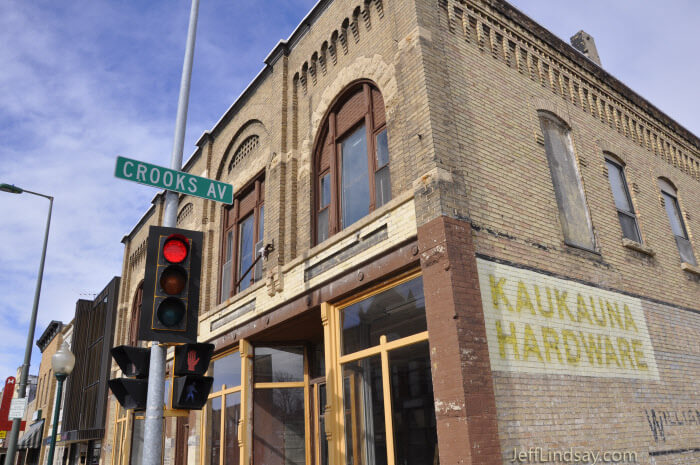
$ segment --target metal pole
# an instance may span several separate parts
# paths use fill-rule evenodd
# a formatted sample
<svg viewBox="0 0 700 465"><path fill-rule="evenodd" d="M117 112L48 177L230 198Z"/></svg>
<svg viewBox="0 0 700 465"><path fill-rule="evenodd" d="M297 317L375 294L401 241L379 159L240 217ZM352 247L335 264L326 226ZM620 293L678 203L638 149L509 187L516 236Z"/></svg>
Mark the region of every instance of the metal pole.
<svg viewBox="0 0 700 465"><path fill-rule="evenodd" d="M154 340L151 344L151 354L149 370L146 413L144 427L144 442L142 460L142 465L160 465L162 460L163 401L164 397L165 368L166 346L161 346ZM192 0L185 54L181 80L173 148L171 158L171 169L182 170L182 161L190 87L198 13L199 0ZM165 198L165 208L162 225L168 227L176 227L178 201L178 194L171 191L166 191Z"/></svg>
<svg viewBox="0 0 700 465"><path fill-rule="evenodd" d="M48 198L50 202L45 232L44 240L37 281L32 312L25 350L24 361L22 368L18 393L18 398L24 398L26 394L26 389L37 317L38 307L41 289L45 259L47 247L51 217L53 201L53 197L25 190L23 191L43 197ZM12 428L8 440L8 447L4 465L14 465L16 451L21 419L13 419Z"/></svg>
<svg viewBox="0 0 700 465"><path fill-rule="evenodd" d="M178 171L182 169L183 150L187 116L194 51L197 23L199 0L192 0L186 48L183 66L176 121L174 140L171 157L171 163L170 168ZM162 226L172 227L176 227L176 222L178 202L178 194L171 191L166 191L165 202L165 209Z"/></svg>
<svg viewBox="0 0 700 465"><path fill-rule="evenodd" d="M55 448L56 438L56 434L58 423L59 413L61 402L63 383L67 376L66 374L55 374L58 381L57 398L56 397L55 409L52 427L52 431L49 451L47 459L47 465L53 465L54 452Z"/></svg>

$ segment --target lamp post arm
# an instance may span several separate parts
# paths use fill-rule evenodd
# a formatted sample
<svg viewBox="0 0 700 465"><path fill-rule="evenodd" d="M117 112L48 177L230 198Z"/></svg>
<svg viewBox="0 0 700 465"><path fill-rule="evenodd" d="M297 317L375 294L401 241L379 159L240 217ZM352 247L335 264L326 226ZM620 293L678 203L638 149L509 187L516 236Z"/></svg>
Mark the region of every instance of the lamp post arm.
<svg viewBox="0 0 700 465"><path fill-rule="evenodd" d="M51 219L53 201L53 197L28 191L23 191L48 198L50 202L39 269L29 329L25 349L24 361L22 368L18 393L18 398L24 398L26 394L26 389L32 349L36 324L45 260ZM13 419L12 428L8 440L8 447L4 465L13 465L15 457L20 426L22 419Z"/></svg>

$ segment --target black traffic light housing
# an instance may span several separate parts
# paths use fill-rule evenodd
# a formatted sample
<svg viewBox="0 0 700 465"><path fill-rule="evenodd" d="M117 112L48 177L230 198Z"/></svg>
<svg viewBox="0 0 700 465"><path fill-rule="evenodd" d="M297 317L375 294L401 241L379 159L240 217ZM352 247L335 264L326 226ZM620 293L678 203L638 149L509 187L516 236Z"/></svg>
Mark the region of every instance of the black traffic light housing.
<svg viewBox="0 0 700 465"><path fill-rule="evenodd" d="M108 384L111 390L123 408L141 410L146 408L147 399L148 377L150 358L150 349L134 347L124 345L115 347L110 350L112 356L121 369L124 375L131 378L117 378L109 380Z"/></svg>
<svg viewBox="0 0 700 465"><path fill-rule="evenodd" d="M201 409L206 403L213 384L213 378L204 376L208 368L214 348L214 344L197 343L180 345L175 348L173 389L172 402L172 409Z"/></svg>
<svg viewBox="0 0 700 465"><path fill-rule="evenodd" d="M146 409L147 399L148 379L143 379L116 378L107 381L110 389L124 409L131 409L142 410Z"/></svg>
<svg viewBox="0 0 700 465"><path fill-rule="evenodd" d="M131 377L139 379L143 379L148 377L150 361L150 349L122 345L111 348L110 353L126 377Z"/></svg>
<svg viewBox="0 0 700 465"><path fill-rule="evenodd" d="M140 340L181 343L196 342L197 334L202 242L203 236L202 232L176 228L151 226L149 231L142 303L138 336Z"/></svg>

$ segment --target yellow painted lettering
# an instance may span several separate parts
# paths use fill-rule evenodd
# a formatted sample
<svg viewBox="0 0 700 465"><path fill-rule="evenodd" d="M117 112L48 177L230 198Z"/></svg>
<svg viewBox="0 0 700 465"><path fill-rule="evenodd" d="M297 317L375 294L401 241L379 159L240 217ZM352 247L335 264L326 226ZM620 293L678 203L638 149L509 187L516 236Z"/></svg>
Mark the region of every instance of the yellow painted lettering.
<svg viewBox="0 0 700 465"><path fill-rule="evenodd" d="M631 368L635 368L634 362L631 355L630 351L630 347L629 343L626 338L618 337L617 340L618 350L620 354L620 359L622 362L623 367L626 367L625 361L628 360Z"/></svg>
<svg viewBox="0 0 700 465"><path fill-rule="evenodd" d="M606 335L604 336L605 344L606 366L610 366L612 360L616 363L617 367L621 367L619 360L616 353L613 345L609 337Z"/></svg>
<svg viewBox="0 0 700 465"><path fill-rule="evenodd" d="M517 299L516 306L516 312L520 313L522 309L529 309L532 315L536 315L536 312L526 288L524 283L520 280L518 283ZM524 357L527 358L527 353Z"/></svg>
<svg viewBox="0 0 700 465"><path fill-rule="evenodd" d="M599 366L602 365L602 355L601 336L597 334L597 345L594 334L588 332L588 342L587 344L585 335L581 332L579 332L580 338L589 360L590 365L594 367L594 361L597 360Z"/></svg>
<svg viewBox="0 0 700 465"><path fill-rule="evenodd" d="M504 334L500 320L496 320L497 339L498 339L500 357L503 359L507 359L506 352L506 344L512 345L515 360L519 360L519 354L517 344L517 340L515 326L514 322L510 322L510 335Z"/></svg>
<svg viewBox="0 0 700 465"><path fill-rule="evenodd" d="M537 285L534 285L534 289L536 300L540 313L547 318L551 318L554 310L552 304L551 298L551 294L547 288L547 292L549 303L549 310L547 311L543 308L541 301L540 291Z"/></svg>
<svg viewBox="0 0 700 465"><path fill-rule="evenodd" d="M629 330L630 327L634 329L634 332L638 332L638 330L633 318L632 317L631 312L627 304L624 304L623 310L624 314L625 326L625 330Z"/></svg>
<svg viewBox="0 0 700 465"><path fill-rule="evenodd" d="M615 327L614 320L618 322L618 329L623 327L622 321L617 302L614 302L612 306L609 301L606 300L605 303L610 322L611 327ZM602 310L602 305L601 308Z"/></svg>
<svg viewBox="0 0 700 465"><path fill-rule="evenodd" d="M559 350L558 343L558 337L557 333L553 328L547 327L542 327L543 345L544 343L546 358L548 362L551 361L551 357L550 350L555 351L558 359L560 363L564 363L563 362L562 356Z"/></svg>
<svg viewBox="0 0 700 465"><path fill-rule="evenodd" d="M632 345L632 351L633 351L637 367L639 370L648 371L648 366L644 360L644 354L642 350L642 342L633 338L631 341Z"/></svg>
<svg viewBox="0 0 700 465"><path fill-rule="evenodd" d="M568 291L563 291L560 295L559 290L555 289L554 292L560 319L564 319L564 311L567 313L572 322L578 322L573 316L570 311L566 302L567 297L568 295Z"/></svg>
<svg viewBox="0 0 700 465"><path fill-rule="evenodd" d="M532 353L537 356L539 361L544 362L539 348L537 342L536 338L532 329L529 324L526 323L524 333L524 342L523 346L524 354L524 360L528 360L529 354Z"/></svg>
<svg viewBox="0 0 700 465"><path fill-rule="evenodd" d="M503 287L506 282L506 278L500 278L497 283L494 275L489 275L492 298L494 308L497 309L499 308L499 300L502 300L508 310L512 312L513 308L504 292Z"/></svg>
<svg viewBox="0 0 700 465"><path fill-rule="evenodd" d="M567 362L572 365L577 365L580 361L581 355L581 351L580 344L577 337L575 335L571 330L566 329L562 331L562 337L567 358ZM576 350L575 356L573 353L569 344L572 339L575 344Z"/></svg>
<svg viewBox="0 0 700 465"><path fill-rule="evenodd" d="M583 296L579 293L577 296L577 318L580 323L584 318L592 325L594 324L591 318L585 303Z"/></svg>
<svg viewBox="0 0 700 465"><path fill-rule="evenodd" d="M593 316L596 322L599 326L606 327L607 323L604 310L602 306L602 302L599 298L600 306L601 317L599 317L597 313L596 308L592 295L589 299Z"/></svg>

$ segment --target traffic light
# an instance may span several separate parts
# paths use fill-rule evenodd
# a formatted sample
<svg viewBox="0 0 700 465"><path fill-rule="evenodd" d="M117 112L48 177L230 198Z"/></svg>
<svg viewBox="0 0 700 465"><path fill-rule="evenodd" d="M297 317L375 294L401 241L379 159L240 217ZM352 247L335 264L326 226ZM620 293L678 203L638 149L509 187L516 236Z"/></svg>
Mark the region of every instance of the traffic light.
<svg viewBox="0 0 700 465"><path fill-rule="evenodd" d="M162 342L196 342L197 333L202 241L203 236L201 232L175 228L151 226L149 231L142 303L138 339Z"/></svg>
<svg viewBox="0 0 700 465"><path fill-rule="evenodd" d="M204 376L208 368L214 348L213 344L196 343L198 344L186 344L175 347L173 392L171 405L173 409L201 409L206 403L213 384L213 378Z"/></svg>
<svg viewBox="0 0 700 465"><path fill-rule="evenodd" d="M148 376L150 360L150 350L145 348L140 348L128 346L117 346L110 350L112 356L119 366L124 374L128 378L117 378L109 380L108 384L111 390L123 408L140 410L146 408L147 398Z"/></svg>

